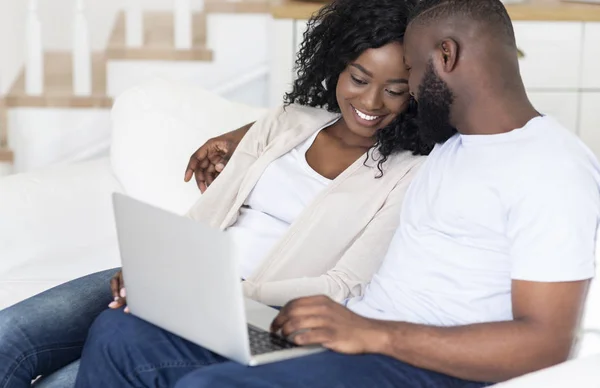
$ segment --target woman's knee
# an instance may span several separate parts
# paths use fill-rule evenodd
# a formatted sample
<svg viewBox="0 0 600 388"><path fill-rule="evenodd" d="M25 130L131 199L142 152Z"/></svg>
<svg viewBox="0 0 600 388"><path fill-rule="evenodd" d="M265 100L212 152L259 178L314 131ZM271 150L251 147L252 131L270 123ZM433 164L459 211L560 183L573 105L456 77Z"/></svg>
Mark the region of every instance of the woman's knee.
<svg viewBox="0 0 600 388"><path fill-rule="evenodd" d="M108 309L101 313L95 320L90 329L86 340L82 359L85 361L89 357L95 358L100 355L115 360L126 361L133 357L133 354L142 355L145 348L157 338L162 338L164 332L157 327L130 314L125 313L122 308L116 310Z"/></svg>
<svg viewBox="0 0 600 388"><path fill-rule="evenodd" d="M10 354L10 358L17 359L21 359L31 352L35 352L37 343L36 341L41 334L44 323L51 323L48 319L42 316L38 316L35 309L29 310L26 305L18 304L0 311L0 355L5 357Z"/></svg>
<svg viewBox="0 0 600 388"><path fill-rule="evenodd" d="M125 313L122 309L113 310L107 309L97 316L90 328L85 343L85 348L89 349L93 347L110 347L119 346L132 339L135 338L135 325L137 318Z"/></svg>
<svg viewBox="0 0 600 388"><path fill-rule="evenodd" d="M131 347L136 339L136 331L135 327L138 319L128 314L124 313L122 309L116 310L107 309L98 316L91 326L86 339L82 356L82 362L88 367L90 363L97 364L101 364L103 359L109 362L116 361L124 362L127 358L129 352L126 350Z"/></svg>

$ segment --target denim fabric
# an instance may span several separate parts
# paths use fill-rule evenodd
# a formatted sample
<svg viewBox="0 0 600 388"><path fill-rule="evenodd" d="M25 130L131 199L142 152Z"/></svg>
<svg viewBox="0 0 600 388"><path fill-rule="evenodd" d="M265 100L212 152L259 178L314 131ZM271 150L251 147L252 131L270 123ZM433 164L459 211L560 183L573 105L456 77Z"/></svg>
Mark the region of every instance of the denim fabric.
<svg viewBox="0 0 600 388"><path fill-rule="evenodd" d="M77 360L80 356L87 333L95 318L105 309L112 299L109 282L116 269L112 269L86 276L58 286L0 311L0 388L30 388L32 380L40 375L47 376ZM74 381L76 365L61 371L64 376L54 376L44 386L67 388L70 385L50 385L53 380L64 384L68 381Z"/></svg>
<svg viewBox="0 0 600 388"><path fill-rule="evenodd" d="M91 328L82 356L76 387L84 388L107 387L172 387L181 388L220 387L284 387L288 388L301 387L312 388L359 387L378 388L397 387L424 388L440 387L480 388L487 384L467 381L411 366L394 359L380 355L365 355L353 356L327 352L256 367L248 367L228 360L216 354L133 316L117 311L105 311L100 315Z"/></svg>

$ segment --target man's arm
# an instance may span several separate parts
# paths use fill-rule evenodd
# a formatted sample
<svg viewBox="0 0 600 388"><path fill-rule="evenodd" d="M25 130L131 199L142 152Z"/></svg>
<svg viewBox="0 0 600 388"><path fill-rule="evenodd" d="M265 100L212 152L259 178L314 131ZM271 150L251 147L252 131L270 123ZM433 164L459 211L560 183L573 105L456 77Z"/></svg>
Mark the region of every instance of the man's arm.
<svg viewBox="0 0 600 388"><path fill-rule="evenodd" d="M546 283L519 281L513 281L513 321L493 323L485 323L454 327L432 327L402 323L386 322L382 324L382 333L375 352L385 354L416 366L471 380L493 382L502 381L565 361L570 352L579 322L589 282L585 281L554 283Z"/></svg>
<svg viewBox="0 0 600 388"><path fill-rule="evenodd" d="M453 327L437 327L398 322L373 320L361 317L325 297L315 297L296 300L284 308L273 324L273 331L280 330L300 345L320 344L335 351L352 354L367 353L384 354L412 365L469 380L492 382L502 381L565 361L568 356L575 336L589 284L587 280L583 281L548 283L520 281L513 281L512 296L514 321L477 324ZM308 330L295 335L299 330Z"/></svg>

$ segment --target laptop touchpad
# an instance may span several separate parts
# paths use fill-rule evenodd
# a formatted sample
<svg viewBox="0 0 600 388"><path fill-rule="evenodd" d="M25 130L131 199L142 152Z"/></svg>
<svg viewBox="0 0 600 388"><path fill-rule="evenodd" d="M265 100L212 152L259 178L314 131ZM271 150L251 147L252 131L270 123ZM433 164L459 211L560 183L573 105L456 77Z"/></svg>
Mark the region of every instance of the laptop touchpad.
<svg viewBox="0 0 600 388"><path fill-rule="evenodd" d="M262 304L253 300L248 298L244 298L245 306L245 310L248 323L258 328L268 331L272 322L277 315L278 314L278 310Z"/></svg>

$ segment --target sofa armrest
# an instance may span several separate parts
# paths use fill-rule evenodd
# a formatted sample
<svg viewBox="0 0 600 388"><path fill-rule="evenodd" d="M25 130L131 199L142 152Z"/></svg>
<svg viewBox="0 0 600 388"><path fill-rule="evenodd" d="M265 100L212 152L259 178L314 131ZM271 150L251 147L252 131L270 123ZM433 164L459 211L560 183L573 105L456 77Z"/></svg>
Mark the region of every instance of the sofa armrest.
<svg viewBox="0 0 600 388"><path fill-rule="evenodd" d="M537 388L535 387L552 388L577 387L579 388L590 387L597 387L600 380L600 354L597 355L570 361L539 371L499 384L492 386L499 388Z"/></svg>
<svg viewBox="0 0 600 388"><path fill-rule="evenodd" d="M122 192L121 186L111 172L109 160L107 158L72 165L55 167L38 171L10 176L0 179L0 281L20 279L26 280L31 277L50 276L59 273L63 278L87 272L76 264L72 265L74 257L89 255L92 249L104 248L108 245L116 246L116 233L111 201L111 192ZM110 263L96 265L100 268L116 264L113 257Z"/></svg>

